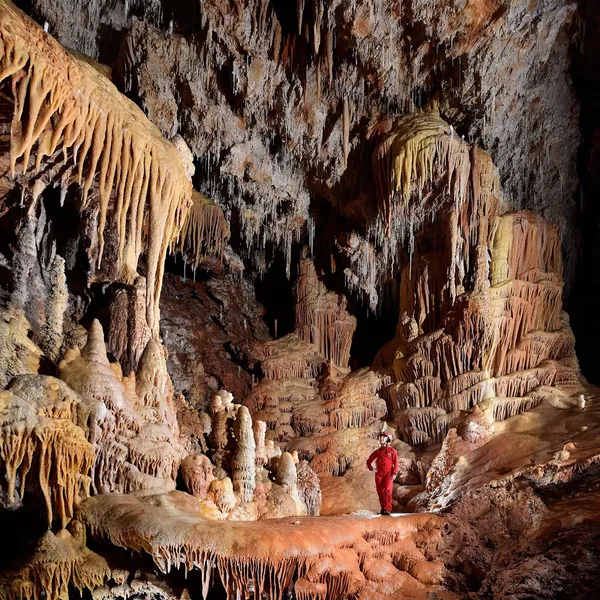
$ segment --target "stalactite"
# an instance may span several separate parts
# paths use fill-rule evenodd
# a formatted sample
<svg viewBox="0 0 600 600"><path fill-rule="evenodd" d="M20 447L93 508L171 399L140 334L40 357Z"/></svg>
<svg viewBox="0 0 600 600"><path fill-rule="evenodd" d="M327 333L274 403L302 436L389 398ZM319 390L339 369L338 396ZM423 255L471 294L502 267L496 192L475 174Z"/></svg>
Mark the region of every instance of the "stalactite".
<svg viewBox="0 0 600 600"><path fill-rule="evenodd" d="M329 80L329 84L331 88L333 81L333 33L332 29L328 29L326 35L325 41L326 45L326 61L328 72Z"/></svg>
<svg viewBox="0 0 600 600"><path fill-rule="evenodd" d="M56 363L58 361L63 341L63 324L68 302L68 292L65 274L65 262L63 258L57 255L54 259L49 271L49 283L50 285L45 305L46 319L43 326L41 346L47 356Z"/></svg>
<svg viewBox="0 0 600 600"><path fill-rule="evenodd" d="M89 473L94 461L93 447L87 440L83 429L76 424L79 399L67 388L52 378L48 378L39 383L33 376L24 376L14 381L11 390L0 392L0 460L4 466L7 476L7 496L10 504L18 503L15 497L17 474L20 481L20 499L24 495L27 475L33 466L37 471L37 482L45 500L48 527L57 517L64 528L73 515L74 508L80 497L85 497L89 492Z"/></svg>
<svg viewBox="0 0 600 600"><path fill-rule="evenodd" d="M447 173L446 177L450 194L458 203L466 198L466 192L471 171L468 145L451 135L450 126L440 117L437 105L424 112L406 117L400 121L394 131L382 140L373 154L372 160L381 212L386 234L390 236L396 194L400 195L400 206L407 207L414 188L427 188L433 180L436 166L441 165Z"/></svg>
<svg viewBox="0 0 600 600"><path fill-rule="evenodd" d="M188 212L178 241L174 243L172 250L183 253L187 262L195 268L202 264L202 260L208 257L213 257L219 261L222 261L224 249L230 235L229 228L222 209L200 193L194 191L192 198L192 207Z"/></svg>
<svg viewBox="0 0 600 600"><path fill-rule="evenodd" d="M302 34L302 28L304 16L305 4L305 0L296 0L296 12L297 16L298 34Z"/></svg>
<svg viewBox="0 0 600 600"><path fill-rule="evenodd" d="M11 130L10 169L14 178L18 161L24 174L30 169L30 157L37 143L36 171L43 160L62 148L64 158L83 187L83 207L90 203L89 192L96 179L99 191L98 210L98 242L97 265L101 266L104 255L104 240L112 192L116 192L112 217L119 240L117 262L121 276L127 280L134 278L140 254L146 250L147 272L147 320L154 334L158 336L158 307L164 262L169 242L177 236L189 207L191 186L178 152L132 102L121 96L110 82L91 66L72 57L7 0L0 7L0 81L10 80L14 105L14 114Z"/></svg>
<svg viewBox="0 0 600 600"><path fill-rule="evenodd" d="M322 583L314 583L304 579L298 579L294 586L295 595L298 600L326 600L328 589L326 584Z"/></svg>

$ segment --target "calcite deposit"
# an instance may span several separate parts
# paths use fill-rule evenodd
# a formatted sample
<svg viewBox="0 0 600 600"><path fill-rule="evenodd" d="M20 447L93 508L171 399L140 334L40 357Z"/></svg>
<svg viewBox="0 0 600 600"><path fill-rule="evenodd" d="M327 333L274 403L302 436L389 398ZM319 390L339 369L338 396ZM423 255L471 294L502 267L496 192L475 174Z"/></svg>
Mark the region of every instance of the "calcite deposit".
<svg viewBox="0 0 600 600"><path fill-rule="evenodd" d="M482 404L498 421L532 409L551 394L576 393L580 385L574 348L575 340L565 314L561 313L562 257L557 231L541 218L529 212L504 212L499 185L490 158L478 149L454 137L450 127L441 120L436 108L412 119L405 119L374 153L374 161L382 166L383 180L393 183L379 189L384 215L397 216L401 224L407 219L421 223L435 213L435 222L422 234L401 231L409 248L409 263L404 269L400 289L400 319L396 338L385 351L396 348L392 366L397 382L389 390L400 437L415 446L441 442L450 428L460 423L462 412ZM413 191L429 190L425 201ZM437 186L431 184L435 172L440 173Z"/></svg>
<svg viewBox="0 0 600 600"><path fill-rule="evenodd" d="M329 0L204 0L200 3L46 0L0 2L0 600L142 600L315 600L449 600L463 598L596 598L600 593L600 394L594 386L594 313L576 309L596 296L594 191L598 186L595 86L600 12L593 2L548 0ZM379 501L367 459L384 439L393 447L392 515ZM580 272L587 275L583 297L574 284Z"/></svg>

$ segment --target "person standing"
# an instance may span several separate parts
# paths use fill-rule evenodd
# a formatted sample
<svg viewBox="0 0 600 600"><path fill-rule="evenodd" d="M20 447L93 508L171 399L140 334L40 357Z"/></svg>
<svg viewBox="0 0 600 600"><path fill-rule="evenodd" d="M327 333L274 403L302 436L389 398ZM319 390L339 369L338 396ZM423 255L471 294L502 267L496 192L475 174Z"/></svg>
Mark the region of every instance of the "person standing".
<svg viewBox="0 0 600 600"><path fill-rule="evenodd" d="M392 500L393 482L398 472L398 456L396 451L391 445L391 437L388 433L382 432L379 437L381 446L370 455L366 463L368 469L376 472L375 478L376 488L381 507L380 515L390 515L392 508ZM375 461L376 469L372 468Z"/></svg>

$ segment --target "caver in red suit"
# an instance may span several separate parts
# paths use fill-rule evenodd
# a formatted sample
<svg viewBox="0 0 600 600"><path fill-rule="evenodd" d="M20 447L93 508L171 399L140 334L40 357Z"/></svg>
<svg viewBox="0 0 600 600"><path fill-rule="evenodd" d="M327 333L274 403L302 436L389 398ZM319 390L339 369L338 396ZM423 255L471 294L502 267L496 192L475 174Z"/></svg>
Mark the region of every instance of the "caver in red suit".
<svg viewBox="0 0 600 600"><path fill-rule="evenodd" d="M380 438L382 446L371 454L366 463L369 470L373 471L373 461L376 465L376 473L375 478L377 491L381 507L381 514L390 514L392 509L392 500L393 482L398 472L398 456L396 450L389 445L391 440L390 436L383 434Z"/></svg>

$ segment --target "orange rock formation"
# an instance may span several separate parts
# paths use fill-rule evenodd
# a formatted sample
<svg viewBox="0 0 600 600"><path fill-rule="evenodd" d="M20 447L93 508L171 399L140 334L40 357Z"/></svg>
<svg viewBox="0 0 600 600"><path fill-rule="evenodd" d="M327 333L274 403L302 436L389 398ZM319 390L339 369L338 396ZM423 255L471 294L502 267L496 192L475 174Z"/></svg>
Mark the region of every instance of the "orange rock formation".
<svg viewBox="0 0 600 600"><path fill-rule="evenodd" d="M327 290L322 282L318 279L314 265L310 259L304 257L299 263L299 274L294 286L296 333L299 338L316 345L320 353L339 367L344 368L348 366L353 335L356 328L356 319L346 311L346 300L344 296L340 296Z"/></svg>
<svg viewBox="0 0 600 600"><path fill-rule="evenodd" d="M391 187L380 186L380 198L387 204L383 214L415 220L408 242L410 256L402 275L400 290L400 321L395 342L396 352L392 367L396 381L389 390L400 437L411 444L424 446L442 442L449 428L459 424L462 412L479 405L498 421L531 409L558 388L574 392L580 387L573 337L565 313L561 313L562 269L560 243L556 230L543 219L526 212L504 212L498 181L489 157L480 150L460 140L434 110L412 118L405 118L376 151L373 160L381 162L382 181L391 180ZM417 227L435 214L435 221L422 233L417 233Z"/></svg>
<svg viewBox="0 0 600 600"><path fill-rule="evenodd" d="M296 579L295 590L305 597L344 598L354 594L361 598L402 598L425 599L432 590L438 590L441 598L457 598L437 586L445 574L443 566L435 560L435 545L440 536L441 518L427 514L383 519L366 519L347 517L311 519L291 518L265 523L217 523L199 517L193 506L181 503L175 495L162 498L159 502L152 498L115 495L90 498L82 507L80 517L93 535L139 552L148 552L164 574L176 568L201 570L203 583L202 590L205 598L216 574L221 578L230 600L253 593L275 600L280 600L285 589Z"/></svg>
<svg viewBox="0 0 600 600"><path fill-rule="evenodd" d="M32 167L38 172L43 162L61 160L55 154L61 150L63 186L75 179L83 188L83 209L93 202L98 210L96 267L101 268L104 253L107 222L117 233L117 270L123 279L131 283L136 275L139 256L145 251L147 264L147 323L158 336L158 307L165 259L169 244L179 233L190 205L192 188L178 151L146 118L140 109L119 93L109 80L86 62L76 59L26 16L7 1L0 2L0 84L4 84L14 105L10 150L10 174L17 177L17 163L21 164L21 181ZM97 194L90 193L97 180ZM39 191L46 186L39 178Z"/></svg>

